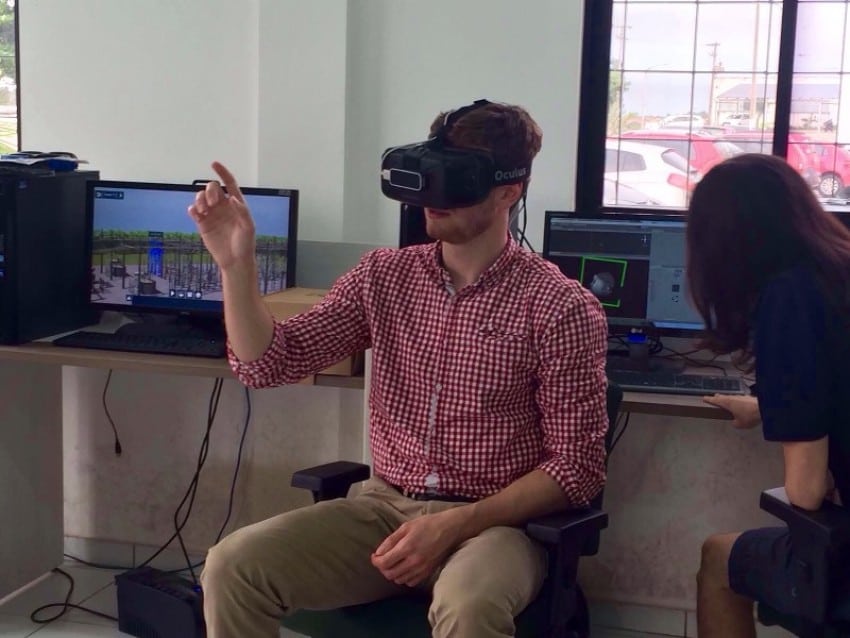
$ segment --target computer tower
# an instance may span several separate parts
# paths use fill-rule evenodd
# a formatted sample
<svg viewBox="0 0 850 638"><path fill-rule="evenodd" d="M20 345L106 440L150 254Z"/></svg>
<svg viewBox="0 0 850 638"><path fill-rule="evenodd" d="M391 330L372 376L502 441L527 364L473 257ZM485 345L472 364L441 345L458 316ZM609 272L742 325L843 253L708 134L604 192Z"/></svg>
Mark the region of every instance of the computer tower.
<svg viewBox="0 0 850 638"><path fill-rule="evenodd" d="M17 344L79 328L92 322L94 318L89 308L90 284L90 268L86 247L86 182L99 177L98 171L85 171L29 173L23 172L0 173L0 344Z"/></svg>

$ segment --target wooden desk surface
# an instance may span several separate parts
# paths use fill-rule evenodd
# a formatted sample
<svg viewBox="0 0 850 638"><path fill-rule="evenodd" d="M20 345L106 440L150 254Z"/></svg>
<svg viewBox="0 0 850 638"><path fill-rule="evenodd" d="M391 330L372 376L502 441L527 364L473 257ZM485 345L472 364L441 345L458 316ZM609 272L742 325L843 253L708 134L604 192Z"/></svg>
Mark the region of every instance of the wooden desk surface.
<svg viewBox="0 0 850 638"><path fill-rule="evenodd" d="M206 377L233 378L233 374L225 360L208 358L71 348L54 346L48 342L35 342L16 346L0 346L0 361L16 361L85 367L102 368ZM621 410L625 412L683 417L729 420L729 415L723 410L704 403L700 397L668 394L625 392ZM320 386L364 389L364 376L348 377L344 376L318 375L303 382Z"/></svg>
<svg viewBox="0 0 850 638"><path fill-rule="evenodd" d="M697 396L636 392L626 391L621 406L621 411L642 414L653 414L653 415L726 420L731 420L731 416L724 410L704 403L701 397Z"/></svg>
<svg viewBox="0 0 850 638"><path fill-rule="evenodd" d="M27 344L11 346L0 346L0 361L21 361L35 363L75 366L185 375L203 377L235 378L225 359L127 352L61 347L55 346L48 342L33 342ZM323 386L362 389L364 385L363 376L350 377L327 375L318 375L307 379L303 383Z"/></svg>

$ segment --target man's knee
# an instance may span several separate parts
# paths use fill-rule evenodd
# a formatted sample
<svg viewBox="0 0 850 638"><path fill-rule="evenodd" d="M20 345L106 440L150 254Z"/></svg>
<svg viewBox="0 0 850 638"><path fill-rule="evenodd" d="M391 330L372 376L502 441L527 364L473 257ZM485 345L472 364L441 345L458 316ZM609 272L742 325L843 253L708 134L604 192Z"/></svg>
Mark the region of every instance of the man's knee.
<svg viewBox="0 0 850 638"><path fill-rule="evenodd" d="M246 551L246 543L240 539L235 538L235 534L226 537L217 544L209 549L206 557L201 579L204 589L226 587L240 579L238 572L239 568L244 565L242 559Z"/></svg>
<svg viewBox="0 0 850 638"><path fill-rule="evenodd" d="M251 587L264 580L262 575L268 564L262 545L248 527L233 533L208 550L203 571L201 575L201 581L205 591L216 590L223 593L246 587Z"/></svg>
<svg viewBox="0 0 850 638"><path fill-rule="evenodd" d="M455 590L449 591L436 585L433 593L433 597L428 616L430 624L434 630L434 636L474 636L486 631L488 636L495 632L501 635L513 635L514 627L513 615L508 605L500 604L498 600L484 592L473 589Z"/></svg>
<svg viewBox="0 0 850 638"><path fill-rule="evenodd" d="M704 542L702 547L700 568L697 577L699 582L704 585L709 584L716 584L728 587L728 563L732 547L739 534L719 534L708 537Z"/></svg>

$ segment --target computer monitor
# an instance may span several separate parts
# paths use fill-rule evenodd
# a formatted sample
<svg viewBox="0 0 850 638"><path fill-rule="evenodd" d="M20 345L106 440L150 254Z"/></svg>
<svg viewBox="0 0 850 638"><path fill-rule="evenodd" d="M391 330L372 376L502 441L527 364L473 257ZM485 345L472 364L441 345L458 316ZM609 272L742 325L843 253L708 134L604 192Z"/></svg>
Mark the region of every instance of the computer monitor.
<svg viewBox="0 0 850 638"><path fill-rule="evenodd" d="M701 318L690 302L685 267L685 217L679 216L580 214L569 212L547 211L545 218L543 257L557 265L564 274L579 281L599 298L605 310L612 332L625 332L635 329L654 335L694 336L704 328Z"/></svg>
<svg viewBox="0 0 850 638"><path fill-rule="evenodd" d="M91 304L95 309L220 320L223 316L222 284L220 271L202 241L194 221L186 214L200 185L99 180L88 182L87 199L88 249L91 256ZM298 190L243 187L242 191L255 223L260 294L270 294L295 285Z"/></svg>

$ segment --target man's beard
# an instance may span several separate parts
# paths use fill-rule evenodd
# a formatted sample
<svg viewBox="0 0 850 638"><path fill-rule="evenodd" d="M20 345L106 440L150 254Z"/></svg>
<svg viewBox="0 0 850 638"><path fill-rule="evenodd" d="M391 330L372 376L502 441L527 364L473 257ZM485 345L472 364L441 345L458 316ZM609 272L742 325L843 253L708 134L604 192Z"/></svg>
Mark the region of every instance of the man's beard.
<svg viewBox="0 0 850 638"><path fill-rule="evenodd" d="M445 243L454 244L464 244L476 238L488 230L492 223L492 221L483 216L479 216L470 220L464 220L464 224L443 224L439 223L446 220L430 220L426 218L426 232L431 239L439 240ZM459 213L454 213L451 215L456 215Z"/></svg>

